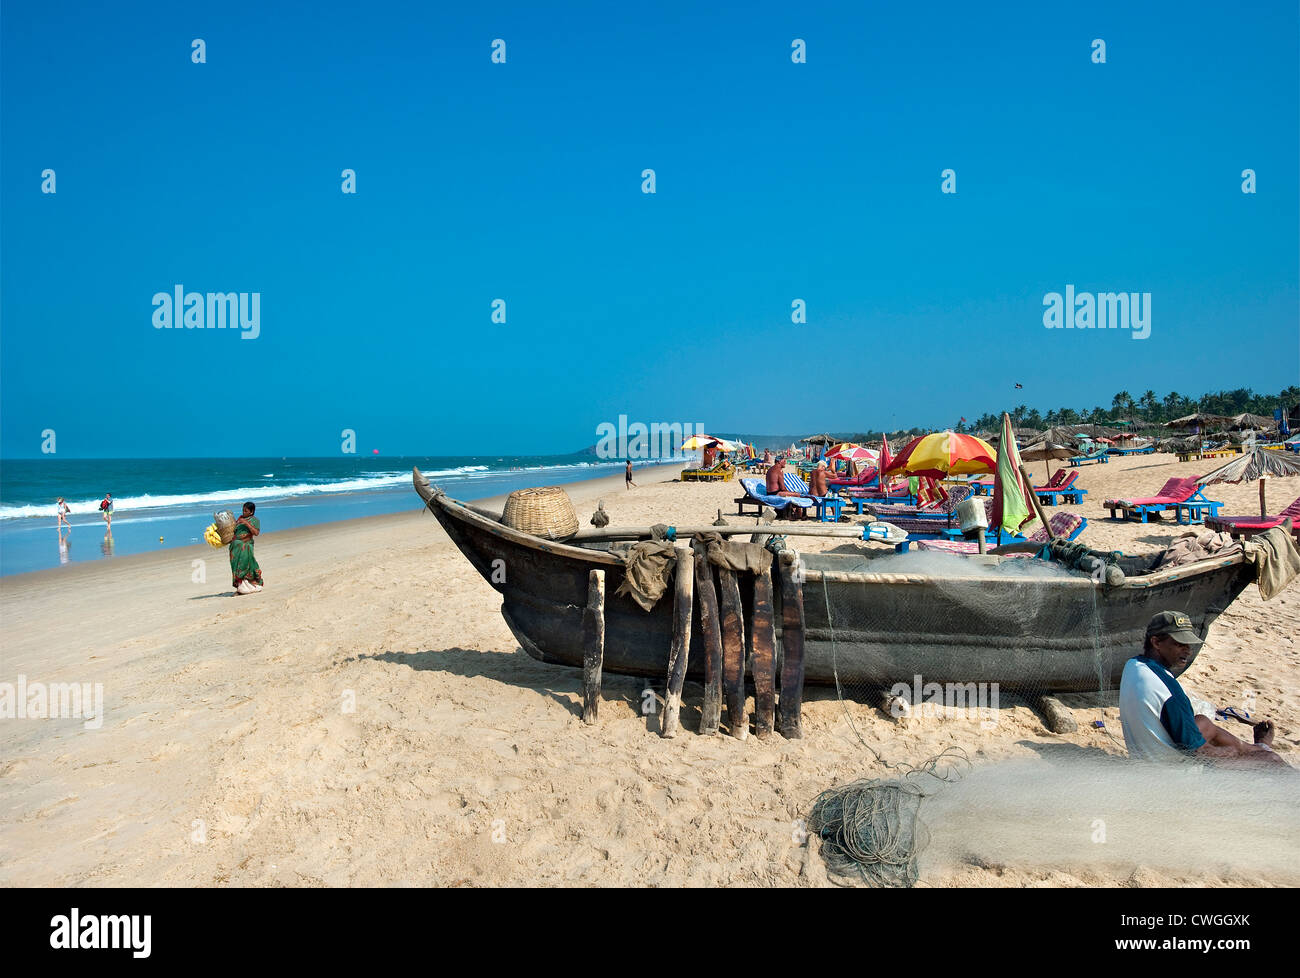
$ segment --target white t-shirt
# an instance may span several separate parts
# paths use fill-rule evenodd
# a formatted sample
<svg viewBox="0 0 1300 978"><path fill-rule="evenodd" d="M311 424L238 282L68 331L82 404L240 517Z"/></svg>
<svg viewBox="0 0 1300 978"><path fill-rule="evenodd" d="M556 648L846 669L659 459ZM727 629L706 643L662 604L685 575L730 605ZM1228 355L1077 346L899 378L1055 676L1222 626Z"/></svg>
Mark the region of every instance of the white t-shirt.
<svg viewBox="0 0 1300 978"><path fill-rule="evenodd" d="M1122 729L1129 756L1140 759L1169 762L1187 760L1205 741L1195 724L1194 709L1188 697L1173 677L1162 665L1146 655L1138 655L1127 662L1122 673L1119 697Z"/></svg>

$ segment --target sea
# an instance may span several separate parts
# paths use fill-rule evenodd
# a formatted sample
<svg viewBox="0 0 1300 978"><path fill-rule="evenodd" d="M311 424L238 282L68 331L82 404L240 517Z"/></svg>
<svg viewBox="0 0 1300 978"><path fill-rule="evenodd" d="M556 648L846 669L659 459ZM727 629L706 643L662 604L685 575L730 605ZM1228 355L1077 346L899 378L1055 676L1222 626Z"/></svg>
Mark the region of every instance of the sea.
<svg viewBox="0 0 1300 978"><path fill-rule="evenodd" d="M263 531L268 533L325 522L420 509L421 503L411 487L411 469L415 466L454 497L468 501L500 495L528 486L557 485L620 473L625 463L581 453L563 456L346 456L327 458L182 459L68 459L0 460L0 576L201 543L215 511L228 510L238 515L245 500L255 502ZM56 501L61 495L71 508L71 530L57 530ZM108 534L98 505L111 492L114 504L112 534Z"/></svg>

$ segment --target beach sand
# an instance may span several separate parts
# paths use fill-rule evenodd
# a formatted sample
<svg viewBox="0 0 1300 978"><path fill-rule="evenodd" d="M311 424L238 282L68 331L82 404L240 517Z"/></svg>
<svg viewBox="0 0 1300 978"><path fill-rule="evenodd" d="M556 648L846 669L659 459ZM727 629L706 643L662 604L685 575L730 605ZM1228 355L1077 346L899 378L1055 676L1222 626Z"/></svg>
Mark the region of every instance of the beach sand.
<svg viewBox="0 0 1300 978"><path fill-rule="evenodd" d="M681 736L663 741L655 718L641 715L642 681L606 675L598 724L581 723L580 671L539 664L520 651L498 612L500 601L412 496L412 512L276 533L273 505L259 510L265 531L256 548L268 585L262 594L232 598L225 552L199 546L6 578L0 583L4 681L103 683L106 716L99 730L72 719L0 722L0 883L7 885L827 885L831 880L801 824L818 792L857 777L888 776L857 734L892 764L919 763L950 746L962 748L974 765L963 781L924 803L933 842L921 865L927 886L1300 884L1296 808L1248 781L1223 782L1213 803L1197 804L1198 784L1169 788L1125 761L1116 707L1082 705L1078 733L1054 736L1025 704L1005 703L992 730L973 719L891 719L873 703L842 704L832 688L807 691L803 741L697 736L700 686L688 683ZM1300 582L1266 604L1252 586L1218 620L1184 683L1218 705L1240 705L1247 688L1256 690L1256 712L1278 723L1277 749L1291 764L1300 764ZM615 524L712 522L718 509L734 514L738 484L676 484L676 469L638 470L638 489L626 493L619 478L566 487L584 523L600 497ZM1164 546L1185 527L1110 523L1099 505L1109 495L1149 495L1171 476L1203 472L1216 465L1159 455L1125 458L1081 469L1088 544L1137 552ZM1258 512L1256 485L1212 487L1226 514ZM1269 482L1273 512L1300 495L1300 478ZM1153 823L1178 840L1154 844Z"/></svg>

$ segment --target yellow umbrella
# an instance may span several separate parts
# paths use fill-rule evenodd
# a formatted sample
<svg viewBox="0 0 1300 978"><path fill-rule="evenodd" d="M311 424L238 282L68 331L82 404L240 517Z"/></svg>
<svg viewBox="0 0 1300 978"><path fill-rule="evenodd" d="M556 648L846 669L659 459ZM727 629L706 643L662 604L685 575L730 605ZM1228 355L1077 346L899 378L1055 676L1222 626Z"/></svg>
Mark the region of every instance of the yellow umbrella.
<svg viewBox="0 0 1300 978"><path fill-rule="evenodd" d="M682 443L681 450L698 450L711 445L718 443L719 439L706 435L694 435Z"/></svg>
<svg viewBox="0 0 1300 978"><path fill-rule="evenodd" d="M917 437L895 456L886 469L887 474L902 474L940 478L952 475L989 473L995 471L998 453L987 442L974 436L946 431Z"/></svg>

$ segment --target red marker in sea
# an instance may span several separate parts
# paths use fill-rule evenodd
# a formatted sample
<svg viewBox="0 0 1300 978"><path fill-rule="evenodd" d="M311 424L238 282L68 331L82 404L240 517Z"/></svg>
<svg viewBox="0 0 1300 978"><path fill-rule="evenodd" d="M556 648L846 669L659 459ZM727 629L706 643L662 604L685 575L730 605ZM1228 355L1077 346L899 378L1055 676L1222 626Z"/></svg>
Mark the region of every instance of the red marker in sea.
<svg viewBox="0 0 1300 978"><path fill-rule="evenodd" d="M372 454L376 454L375 455L379 454L379 450L377 449L372 449Z"/></svg>

